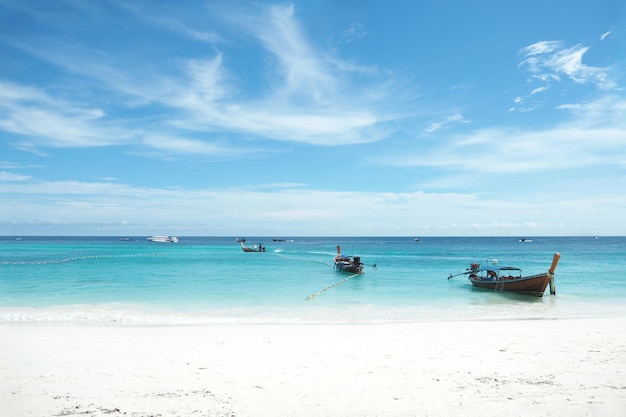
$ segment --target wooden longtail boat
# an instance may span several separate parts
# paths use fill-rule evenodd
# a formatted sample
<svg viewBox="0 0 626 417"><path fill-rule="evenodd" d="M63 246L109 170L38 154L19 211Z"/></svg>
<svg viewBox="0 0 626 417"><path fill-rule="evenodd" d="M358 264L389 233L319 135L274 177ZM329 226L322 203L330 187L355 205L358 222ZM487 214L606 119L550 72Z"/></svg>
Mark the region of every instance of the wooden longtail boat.
<svg viewBox="0 0 626 417"><path fill-rule="evenodd" d="M479 263L473 263L468 271L459 275L469 274L468 278L474 287L497 291L505 291L542 297L547 286L550 285L550 293L555 296L556 292L554 278L554 273L560 257L560 253L555 253L553 259L552 264L547 272L529 276L522 276L521 269L514 267L502 267L498 268L491 266L481 268Z"/></svg>
<svg viewBox="0 0 626 417"><path fill-rule="evenodd" d="M341 250L339 244L337 247L337 254L334 259L334 268L339 271L347 272L353 274L363 274L363 265L360 261L360 256L342 255Z"/></svg>
<svg viewBox="0 0 626 417"><path fill-rule="evenodd" d="M254 245L250 247L244 245L243 241L240 241L241 247L244 252L265 252L266 248L260 243L256 245Z"/></svg>

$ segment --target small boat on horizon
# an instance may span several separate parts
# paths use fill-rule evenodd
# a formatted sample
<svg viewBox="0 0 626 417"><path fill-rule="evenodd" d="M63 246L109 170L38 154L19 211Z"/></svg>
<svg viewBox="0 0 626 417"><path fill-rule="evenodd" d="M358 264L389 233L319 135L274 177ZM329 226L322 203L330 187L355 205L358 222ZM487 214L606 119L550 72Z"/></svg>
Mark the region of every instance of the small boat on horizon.
<svg viewBox="0 0 626 417"><path fill-rule="evenodd" d="M532 242L532 239L522 238L518 240L519 242L524 243L528 243Z"/></svg>
<svg viewBox="0 0 626 417"><path fill-rule="evenodd" d="M146 239L151 242L166 243L176 243L178 242L178 238L174 236L158 236L154 235L156 236L151 236Z"/></svg>
<svg viewBox="0 0 626 417"><path fill-rule="evenodd" d="M490 266L481 268L480 263L472 263L466 272L454 275L450 275L448 279L455 276L469 274L468 278L474 287L496 291L505 291L542 297L548 284L550 285L550 293L555 296L556 292L554 278L554 273L560 257L560 253L555 253L550 267L547 272L524 277L520 268L514 267L501 267L497 268Z"/></svg>

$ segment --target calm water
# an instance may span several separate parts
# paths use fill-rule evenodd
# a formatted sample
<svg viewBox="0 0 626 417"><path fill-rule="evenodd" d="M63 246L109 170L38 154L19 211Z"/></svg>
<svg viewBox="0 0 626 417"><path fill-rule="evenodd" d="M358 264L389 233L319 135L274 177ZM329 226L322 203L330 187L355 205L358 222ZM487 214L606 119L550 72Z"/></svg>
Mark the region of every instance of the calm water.
<svg viewBox="0 0 626 417"><path fill-rule="evenodd" d="M152 243L139 236L123 242L117 237L0 237L0 322L28 321L116 322L134 324L181 324L243 322L295 323L300 322L364 322L449 319L561 318L626 316L626 237L537 237L524 244L511 237L420 238L418 243L407 237L395 238L289 238L281 243L268 238L248 238L247 244L262 242L268 248L266 253L244 253L233 237L180 237L180 243ZM547 271L555 251L562 254L556 273L556 297L547 291L543 298L538 298L474 289L464 275L447 280L449 275L464 272L470 263L497 259L499 266L518 266L528 275ZM360 255L367 266L363 275L352 277L334 270L332 266L337 244L344 254Z"/></svg>

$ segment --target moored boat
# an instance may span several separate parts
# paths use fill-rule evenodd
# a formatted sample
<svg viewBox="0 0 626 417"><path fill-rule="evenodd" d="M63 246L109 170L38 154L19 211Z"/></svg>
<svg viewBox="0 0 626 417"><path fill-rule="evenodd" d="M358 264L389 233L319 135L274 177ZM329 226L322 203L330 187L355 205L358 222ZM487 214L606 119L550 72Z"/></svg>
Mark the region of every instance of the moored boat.
<svg viewBox="0 0 626 417"><path fill-rule="evenodd" d="M554 273L560 257L560 253L554 253L552 264L547 272L524 277L520 268L514 267L501 267L497 268L493 266L481 267L479 263L472 263L468 271L457 275L462 275L469 274L468 278L474 287L479 288L497 291L505 291L542 297L548 285L550 285L550 293L555 296L556 292L554 278ZM452 274L449 278L453 278Z"/></svg>
<svg viewBox="0 0 626 417"><path fill-rule="evenodd" d="M363 265L360 256L344 255L341 254L341 250L339 244L337 247L337 254L334 259L334 268L339 271L347 272L353 274L363 274Z"/></svg>
<svg viewBox="0 0 626 417"><path fill-rule="evenodd" d="M265 252L266 248L261 244L263 243L256 244L258 245L246 246L244 245L244 241L240 241L241 247L244 252Z"/></svg>
<svg viewBox="0 0 626 417"><path fill-rule="evenodd" d="M178 238L174 236L151 236L146 239L151 242L168 243L176 243L178 242Z"/></svg>

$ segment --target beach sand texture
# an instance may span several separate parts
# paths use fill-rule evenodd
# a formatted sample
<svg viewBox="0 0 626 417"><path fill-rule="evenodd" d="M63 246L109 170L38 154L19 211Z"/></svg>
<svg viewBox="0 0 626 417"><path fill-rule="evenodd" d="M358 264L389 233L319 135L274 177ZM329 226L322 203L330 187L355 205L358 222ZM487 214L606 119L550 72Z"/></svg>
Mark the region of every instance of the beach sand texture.
<svg viewBox="0 0 626 417"><path fill-rule="evenodd" d="M193 326L145 326L77 324L4 324L0 326L0 415L8 417L31 416L459 416L626 416L626 318L602 319L541 320L437 321L371 324L232 324Z"/></svg>

